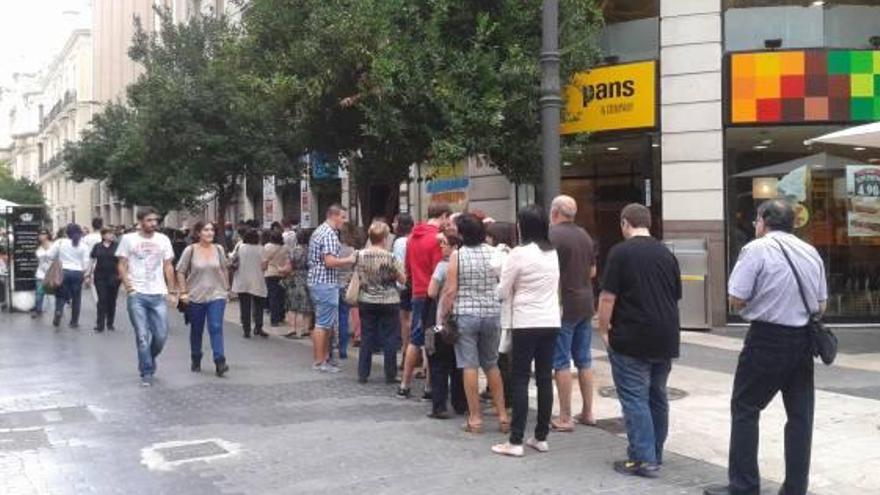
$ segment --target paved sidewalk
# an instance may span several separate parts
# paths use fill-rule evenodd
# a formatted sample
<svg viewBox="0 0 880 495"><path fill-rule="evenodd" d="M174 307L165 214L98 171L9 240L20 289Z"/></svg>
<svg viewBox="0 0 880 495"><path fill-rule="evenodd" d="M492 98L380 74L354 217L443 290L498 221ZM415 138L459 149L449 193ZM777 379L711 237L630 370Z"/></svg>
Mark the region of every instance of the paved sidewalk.
<svg viewBox="0 0 880 495"><path fill-rule="evenodd" d="M460 420L441 422L427 419L428 404L392 398L393 386L375 383L360 386L354 379L354 362L345 363L346 370L336 376L311 372L309 344L279 338L243 340L237 325L226 326L227 353L231 369L228 377L220 380L208 372L190 373L188 340L178 314L173 314L172 335L160 359L156 386L145 389L138 386L133 338L128 322L120 321L116 333L95 334L85 328L92 317L90 303L84 303L83 329L53 331L47 318L36 323L23 314L0 314L0 493L5 494L271 494L387 494L510 493L699 494L703 485L724 479L724 468L684 456L669 453L660 480L622 477L611 470L611 462L626 455L623 438L595 428L580 428L573 434L550 434L551 454L528 453L524 459L501 458L490 453L489 447L504 438L496 432L473 437L459 430ZM374 376L381 376L377 359Z"/></svg>

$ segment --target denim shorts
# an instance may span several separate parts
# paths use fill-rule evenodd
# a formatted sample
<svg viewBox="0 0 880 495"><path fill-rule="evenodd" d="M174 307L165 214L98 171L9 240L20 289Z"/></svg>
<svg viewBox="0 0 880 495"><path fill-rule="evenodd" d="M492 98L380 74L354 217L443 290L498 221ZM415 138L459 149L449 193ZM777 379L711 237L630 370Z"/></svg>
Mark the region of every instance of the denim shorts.
<svg viewBox="0 0 880 495"><path fill-rule="evenodd" d="M337 328L338 321L339 301L339 287L331 284L314 284L309 286L309 290L315 313L315 327L324 330L333 330Z"/></svg>
<svg viewBox="0 0 880 495"><path fill-rule="evenodd" d="M478 368L488 371L497 367L501 331L500 326L500 320L498 315L485 317L466 315L458 315L456 319L460 335L458 341L455 345L455 352L457 367L469 369Z"/></svg>
<svg viewBox="0 0 880 495"><path fill-rule="evenodd" d="M411 310L412 312L410 336L410 344L417 347L423 347L425 344L425 338L422 314L427 303L426 298L412 298Z"/></svg>
<svg viewBox="0 0 880 495"><path fill-rule="evenodd" d="M565 370L570 369L572 361L579 370L586 370L591 368L591 346L592 328L589 318L575 322L562 322L561 329L557 337L553 366L553 370Z"/></svg>

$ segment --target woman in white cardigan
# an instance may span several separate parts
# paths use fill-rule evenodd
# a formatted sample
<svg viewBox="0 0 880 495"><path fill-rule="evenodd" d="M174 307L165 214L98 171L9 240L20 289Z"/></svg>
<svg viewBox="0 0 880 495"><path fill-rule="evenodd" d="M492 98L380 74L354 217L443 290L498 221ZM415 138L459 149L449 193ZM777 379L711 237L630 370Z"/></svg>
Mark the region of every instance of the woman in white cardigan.
<svg viewBox="0 0 880 495"><path fill-rule="evenodd" d="M539 206L531 206L521 209L518 215L521 244L512 250L504 265L498 289L499 296L503 301L512 300L513 311L511 324L512 334L513 416L509 441L492 447L494 453L519 457L523 455L523 440L528 412L528 385L533 360L538 394L538 411L534 437L528 439L526 444L539 452L546 452L550 449L547 443L553 402L552 365L556 339L561 323L558 295L559 269L557 254L548 238L549 222L545 212Z"/></svg>

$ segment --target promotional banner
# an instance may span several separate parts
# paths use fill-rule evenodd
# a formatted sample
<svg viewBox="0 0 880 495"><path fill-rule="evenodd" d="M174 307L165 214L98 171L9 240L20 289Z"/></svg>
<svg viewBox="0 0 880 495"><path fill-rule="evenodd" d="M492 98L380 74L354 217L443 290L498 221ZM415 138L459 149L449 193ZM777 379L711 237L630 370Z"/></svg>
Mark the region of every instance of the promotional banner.
<svg viewBox="0 0 880 495"><path fill-rule="evenodd" d="M880 167L876 166L851 165L846 167L846 183L849 208L847 214L848 233L850 237L871 237L880 236Z"/></svg>
<svg viewBox="0 0 880 495"><path fill-rule="evenodd" d="M12 253L12 270L15 291L30 291L36 289L36 273L38 265L38 260L36 256L36 250L38 246L38 236L43 220L43 209L39 207L12 207L9 219L13 236Z"/></svg>
<svg viewBox="0 0 880 495"><path fill-rule="evenodd" d="M656 126L656 61L647 61L596 68L576 74L571 85L565 88L565 110L561 127L561 134L568 134L627 129L650 128Z"/></svg>
<svg viewBox="0 0 880 495"><path fill-rule="evenodd" d="M427 211L428 206L433 203L448 203L453 211L462 211L467 208L469 180L466 162L463 160L455 164L432 167L429 172L429 179L425 182L424 211Z"/></svg>

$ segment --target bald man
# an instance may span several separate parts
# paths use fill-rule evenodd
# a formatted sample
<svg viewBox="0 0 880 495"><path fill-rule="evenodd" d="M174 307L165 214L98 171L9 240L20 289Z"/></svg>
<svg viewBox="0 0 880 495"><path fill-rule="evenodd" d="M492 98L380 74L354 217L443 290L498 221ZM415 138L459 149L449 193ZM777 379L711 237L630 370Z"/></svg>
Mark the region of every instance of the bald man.
<svg viewBox="0 0 880 495"><path fill-rule="evenodd" d="M560 289L563 310L561 331L558 335L553 365L560 406L560 415L550 423L555 431L572 432L576 423L591 426L596 425L593 410L593 378L591 366L591 341L592 331L591 322L594 311L592 280L596 275L596 260L594 242L588 233L574 222L577 212L577 203L572 197L563 195L553 199L550 215L551 225L549 236L557 251L560 271ZM578 371L578 378L582 399L581 413L573 416L571 410L572 360Z"/></svg>

